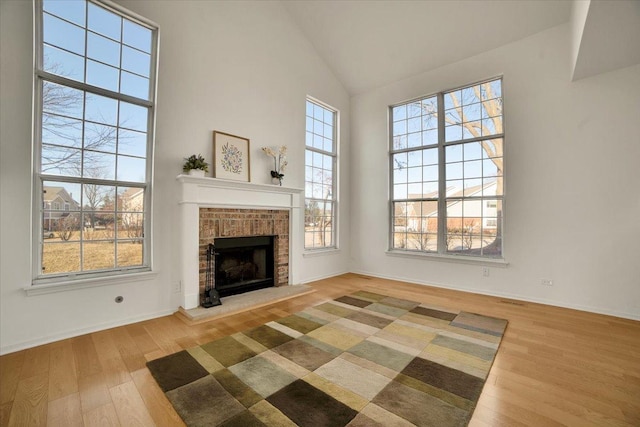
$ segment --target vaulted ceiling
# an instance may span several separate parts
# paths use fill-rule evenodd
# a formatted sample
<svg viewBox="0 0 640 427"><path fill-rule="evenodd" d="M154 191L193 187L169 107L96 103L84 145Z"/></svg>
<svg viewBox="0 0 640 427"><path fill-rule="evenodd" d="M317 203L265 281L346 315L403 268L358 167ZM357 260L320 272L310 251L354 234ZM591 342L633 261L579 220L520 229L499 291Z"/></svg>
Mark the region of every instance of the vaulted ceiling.
<svg viewBox="0 0 640 427"><path fill-rule="evenodd" d="M640 0L603 1L599 0L375 0L286 0L281 3L351 95L360 93L485 52L571 20L573 35L580 34L575 50L573 80L640 63Z"/></svg>
<svg viewBox="0 0 640 427"><path fill-rule="evenodd" d="M531 35L570 20L572 0L506 0L462 1L458 0L436 1L346 1L282 1L283 5L350 94L356 94L472 56Z"/></svg>

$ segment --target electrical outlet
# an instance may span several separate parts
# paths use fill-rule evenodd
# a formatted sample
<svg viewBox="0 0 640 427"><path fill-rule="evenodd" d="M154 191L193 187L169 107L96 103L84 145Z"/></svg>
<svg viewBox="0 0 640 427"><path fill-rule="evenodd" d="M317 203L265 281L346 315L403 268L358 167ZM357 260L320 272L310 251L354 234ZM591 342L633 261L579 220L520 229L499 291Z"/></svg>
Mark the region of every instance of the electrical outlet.
<svg viewBox="0 0 640 427"><path fill-rule="evenodd" d="M483 267L482 272L483 277L489 277L490 275L490 271L489 267Z"/></svg>
<svg viewBox="0 0 640 427"><path fill-rule="evenodd" d="M175 283L174 281L173 289L174 293L178 293L182 291L182 281L176 281Z"/></svg>
<svg viewBox="0 0 640 427"><path fill-rule="evenodd" d="M541 285L548 286L553 286L553 280L551 279L547 279L543 278L542 280L541 278Z"/></svg>

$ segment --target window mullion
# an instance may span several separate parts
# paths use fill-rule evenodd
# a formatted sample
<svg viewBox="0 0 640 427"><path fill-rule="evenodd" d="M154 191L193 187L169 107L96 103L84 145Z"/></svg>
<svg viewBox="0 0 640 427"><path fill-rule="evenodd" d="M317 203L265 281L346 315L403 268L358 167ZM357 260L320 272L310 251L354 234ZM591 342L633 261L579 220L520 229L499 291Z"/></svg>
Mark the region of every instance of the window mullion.
<svg viewBox="0 0 640 427"><path fill-rule="evenodd" d="M438 162L439 166L438 171L438 238L437 250L441 255L446 252L446 170L445 166L446 162L445 153L445 126L444 103L444 96L442 92L437 95L437 109L438 131Z"/></svg>

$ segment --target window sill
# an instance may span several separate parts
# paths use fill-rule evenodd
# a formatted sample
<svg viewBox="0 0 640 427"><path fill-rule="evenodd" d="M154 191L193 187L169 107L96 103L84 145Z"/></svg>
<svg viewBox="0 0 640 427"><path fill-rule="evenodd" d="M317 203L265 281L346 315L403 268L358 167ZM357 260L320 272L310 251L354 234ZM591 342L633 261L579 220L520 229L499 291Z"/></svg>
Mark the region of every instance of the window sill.
<svg viewBox="0 0 640 427"><path fill-rule="evenodd" d="M430 253L411 252L407 251L387 250L386 255L390 256L408 258L420 258L429 260L477 265L491 266L501 268L505 268L510 264L504 259L483 258L477 257L472 257L457 255L446 255Z"/></svg>
<svg viewBox="0 0 640 427"><path fill-rule="evenodd" d="M324 256L335 255L333 254L338 254L342 251L338 248L331 248L327 249L309 250L301 254L306 258Z"/></svg>
<svg viewBox="0 0 640 427"><path fill-rule="evenodd" d="M32 296L83 289L104 286L121 284L130 282L150 280L157 276L157 273L149 270L141 272L89 278L70 280L63 280L51 282L51 279L35 279L30 286L23 288L28 296Z"/></svg>

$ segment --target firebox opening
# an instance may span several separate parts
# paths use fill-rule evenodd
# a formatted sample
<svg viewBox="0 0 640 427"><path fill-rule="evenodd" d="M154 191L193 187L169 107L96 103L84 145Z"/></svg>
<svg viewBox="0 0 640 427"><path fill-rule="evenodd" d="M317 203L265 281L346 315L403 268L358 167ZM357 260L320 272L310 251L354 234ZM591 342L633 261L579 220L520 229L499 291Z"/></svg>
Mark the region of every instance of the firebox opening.
<svg viewBox="0 0 640 427"><path fill-rule="evenodd" d="M222 297L274 286L274 236L256 236L252 237L214 238L215 254L215 288Z"/></svg>

